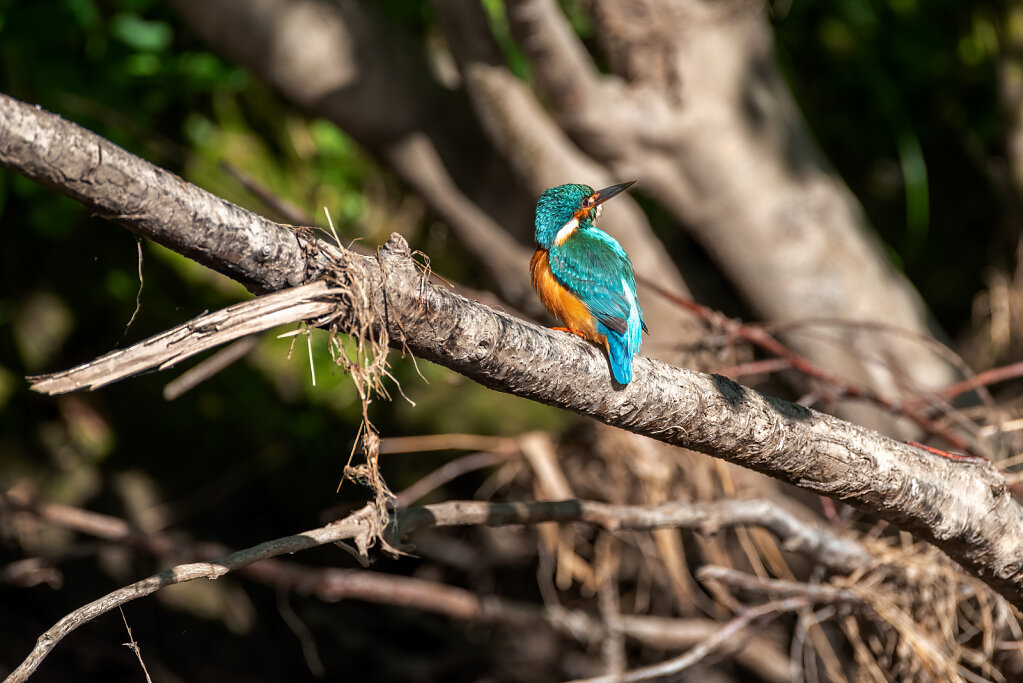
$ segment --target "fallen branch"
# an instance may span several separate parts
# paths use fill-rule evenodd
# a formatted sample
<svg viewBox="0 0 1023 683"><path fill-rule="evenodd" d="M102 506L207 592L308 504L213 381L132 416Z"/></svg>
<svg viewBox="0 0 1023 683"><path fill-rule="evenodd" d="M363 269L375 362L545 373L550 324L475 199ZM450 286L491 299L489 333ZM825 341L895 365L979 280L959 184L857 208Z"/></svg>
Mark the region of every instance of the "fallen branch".
<svg viewBox="0 0 1023 683"><path fill-rule="evenodd" d="M325 527L270 541L231 554L213 561L179 565L114 591L66 615L40 636L28 657L5 679L5 683L21 683L29 678L43 660L64 637L80 626L113 609L133 600L149 595L167 586L202 578L216 579L231 571L269 557L297 552L311 547L354 537L370 538L374 530L375 511L368 505L355 514Z"/></svg>

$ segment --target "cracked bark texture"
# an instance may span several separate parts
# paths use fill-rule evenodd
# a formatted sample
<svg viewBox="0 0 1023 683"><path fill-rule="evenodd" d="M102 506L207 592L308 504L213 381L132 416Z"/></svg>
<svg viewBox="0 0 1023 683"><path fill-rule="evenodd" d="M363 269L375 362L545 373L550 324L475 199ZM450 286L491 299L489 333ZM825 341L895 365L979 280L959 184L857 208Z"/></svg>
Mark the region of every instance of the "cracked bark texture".
<svg viewBox="0 0 1023 683"><path fill-rule="evenodd" d="M77 200L93 212L241 282L253 292L270 292L307 280L306 258L294 233L280 225L219 198L142 159L103 138L55 115L0 93L0 164Z"/></svg>
<svg viewBox="0 0 1023 683"><path fill-rule="evenodd" d="M464 298L443 287L430 284L412 260L407 242L397 234L371 258L344 251L339 262L326 247L230 204L110 145L99 167L79 163L81 154L66 149L72 143L93 151L99 143L98 137L58 117L7 97L0 97L0 162L92 206L113 207L121 200L104 194L120 192L124 183L84 183L81 176L122 178L130 169L164 185L153 196L162 201L133 203L135 213L116 217L136 232L160 237L163 243L201 254L220 271L250 282L287 282L275 264L256 259L238 259L238 253L254 253L261 243L280 244L284 263L316 263L304 271L304 278L315 277L329 260L339 264L330 277L353 283L373 297L367 309L386 312L373 323L385 327L394 346L450 368L493 389L573 411L662 442L696 450L849 503L924 537L1018 606L1023 605L1023 511L1010 494L1003 477L992 465L978 466L953 463L860 426L755 392L720 376L702 374L641 357L634 362L634 382L623 389L612 385L605 357L596 348L572 336L553 332ZM253 227L231 240L217 239L216 232L233 233L237 223ZM349 303L340 298L339 313L354 315ZM130 168L105 168L129 158ZM48 144L58 132L65 145ZM301 279L302 271L292 266L287 273ZM33 125L50 131L49 135L32 133ZM168 205L180 206L177 212L162 214ZM233 223L219 225L225 216Z"/></svg>

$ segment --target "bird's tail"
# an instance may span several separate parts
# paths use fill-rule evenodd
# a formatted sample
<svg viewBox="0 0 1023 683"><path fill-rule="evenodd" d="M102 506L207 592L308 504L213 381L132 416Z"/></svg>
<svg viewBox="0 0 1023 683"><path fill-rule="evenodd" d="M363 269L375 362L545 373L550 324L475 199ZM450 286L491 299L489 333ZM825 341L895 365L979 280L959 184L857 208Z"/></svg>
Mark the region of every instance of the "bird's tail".
<svg viewBox="0 0 1023 683"><path fill-rule="evenodd" d="M615 381L623 385L630 383L632 379L632 359L639 352L642 340L643 320L637 309L628 319L626 331L622 333L608 328L600 324L598 330L606 336L609 361Z"/></svg>
<svg viewBox="0 0 1023 683"><path fill-rule="evenodd" d="M624 332L611 329L598 321L598 331L606 336L609 361L615 380L622 385L630 384L632 377L632 358L639 353L642 341L642 334L645 329L642 311L636 298L635 285L623 277L622 282L625 294L629 303L629 311Z"/></svg>
<svg viewBox="0 0 1023 683"><path fill-rule="evenodd" d="M606 336L607 340L609 361L614 378L620 384L624 385L630 383L632 379L632 362L633 354L629 347L627 335L610 330Z"/></svg>

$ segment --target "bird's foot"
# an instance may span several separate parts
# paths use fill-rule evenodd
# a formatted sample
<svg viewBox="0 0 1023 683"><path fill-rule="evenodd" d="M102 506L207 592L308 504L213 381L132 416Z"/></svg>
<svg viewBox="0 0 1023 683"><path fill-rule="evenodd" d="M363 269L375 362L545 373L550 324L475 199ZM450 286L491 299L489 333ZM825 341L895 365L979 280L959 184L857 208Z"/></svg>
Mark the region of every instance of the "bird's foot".
<svg viewBox="0 0 1023 683"><path fill-rule="evenodd" d="M581 338L586 339L585 335L578 331L569 328L563 327L553 327L552 330L555 331L561 331L571 333L576 335Z"/></svg>

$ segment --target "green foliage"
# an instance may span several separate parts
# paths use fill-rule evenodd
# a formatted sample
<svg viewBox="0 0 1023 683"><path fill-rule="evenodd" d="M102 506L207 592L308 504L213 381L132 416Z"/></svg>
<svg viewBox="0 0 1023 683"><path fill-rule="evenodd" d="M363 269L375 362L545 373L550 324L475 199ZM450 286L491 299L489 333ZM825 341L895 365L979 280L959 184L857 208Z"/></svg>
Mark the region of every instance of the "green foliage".
<svg viewBox="0 0 1023 683"><path fill-rule="evenodd" d="M779 51L789 79L801 107L826 154L863 203L898 264L902 265L947 328L955 331L967 320L971 300L983 286L982 274L991 253L1001 249L1007 236L997 229L1000 199L989 169L1001 157L1002 133L996 77L1000 53L997 3L919 2L912 0L845 0L834 3L793 3L774 19Z"/></svg>

